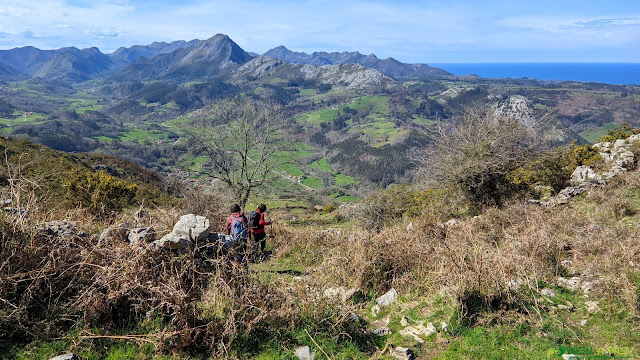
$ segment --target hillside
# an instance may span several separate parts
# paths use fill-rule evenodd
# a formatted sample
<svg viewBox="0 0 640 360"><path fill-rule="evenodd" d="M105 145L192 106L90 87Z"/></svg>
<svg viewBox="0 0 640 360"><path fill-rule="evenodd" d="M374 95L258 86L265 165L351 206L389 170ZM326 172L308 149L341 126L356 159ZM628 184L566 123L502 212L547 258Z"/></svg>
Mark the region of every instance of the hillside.
<svg viewBox="0 0 640 360"><path fill-rule="evenodd" d="M26 78L26 75L23 74L9 65L1 61L0 62L0 81L15 81L22 80Z"/></svg>
<svg viewBox="0 0 640 360"><path fill-rule="evenodd" d="M14 139L0 136L0 150L6 154L6 164L0 172L0 183L3 187L3 196L10 200L8 205L18 209L22 207L35 206L32 201L37 202L38 211L55 213L77 208L76 201L85 202L84 206L101 216L109 216L113 212L121 211L125 207L145 202L149 204L162 203L170 199L167 190L170 186L165 178L136 164L101 154L71 154L56 150L21 139ZM109 199L108 196L118 196L118 199Z"/></svg>
<svg viewBox="0 0 640 360"><path fill-rule="evenodd" d="M14 176L3 176L3 189L14 205L1 219L0 282L0 358L31 359L74 353L85 359L122 358L187 358L304 359L305 355L355 359L558 358L583 351L629 357L637 356L638 268L640 249L637 242L640 217L640 171L635 168L640 151L640 135L627 131L610 131L608 141L595 145L596 153L580 154L581 160L591 160L590 171L574 171L572 195L563 204L510 201L501 206L488 206L471 215L463 198L457 198L443 188L405 185L374 192L361 202L320 211L285 206L269 208L268 216L277 220L269 232L267 259L251 258L246 268L237 264L225 250L221 238L226 201L223 197L201 195L187 199L191 208L179 208L172 203L149 206L147 201L128 204L110 217L111 222L87 215L83 207L50 213L37 202L17 202ZM40 185L51 175L86 166L82 155L63 154L23 141L1 139L10 157L9 171L25 166L20 183ZM543 175L562 162L536 169ZM51 197L45 193L37 199L46 204ZM105 200L120 195L103 193ZM42 159L55 167L41 167ZM557 149L574 155L575 149ZM49 173L33 172L33 166ZM109 161L100 157L93 164Z"/></svg>

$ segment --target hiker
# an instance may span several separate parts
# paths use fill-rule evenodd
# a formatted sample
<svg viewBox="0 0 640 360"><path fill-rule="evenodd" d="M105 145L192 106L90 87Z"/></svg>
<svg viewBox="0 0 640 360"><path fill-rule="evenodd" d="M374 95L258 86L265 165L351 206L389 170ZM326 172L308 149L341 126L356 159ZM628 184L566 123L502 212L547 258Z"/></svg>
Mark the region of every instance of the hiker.
<svg viewBox="0 0 640 360"><path fill-rule="evenodd" d="M250 212L249 217L249 221L250 229L253 239L254 253L257 253L260 257L264 257L264 251L266 244L266 238L265 225L271 225L274 221L267 222L264 218L265 213L267 209L266 204L260 204L255 211Z"/></svg>
<svg viewBox="0 0 640 360"><path fill-rule="evenodd" d="M248 230L248 219L243 213L239 205L235 203L231 208L231 215L226 221L226 234L233 236L233 247L236 260L240 262L244 262L246 250Z"/></svg>

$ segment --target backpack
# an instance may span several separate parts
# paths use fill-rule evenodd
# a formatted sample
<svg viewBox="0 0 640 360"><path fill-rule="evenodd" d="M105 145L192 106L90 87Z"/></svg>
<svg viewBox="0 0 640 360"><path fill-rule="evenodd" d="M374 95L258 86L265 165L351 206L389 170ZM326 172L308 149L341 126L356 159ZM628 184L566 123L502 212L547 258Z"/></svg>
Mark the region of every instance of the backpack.
<svg viewBox="0 0 640 360"><path fill-rule="evenodd" d="M240 241L245 242L247 239L247 226L242 217L232 217L231 228L231 230L234 241Z"/></svg>
<svg viewBox="0 0 640 360"><path fill-rule="evenodd" d="M249 222L249 226L253 229L259 228L260 224L260 214L256 211L251 211L249 214L248 220Z"/></svg>

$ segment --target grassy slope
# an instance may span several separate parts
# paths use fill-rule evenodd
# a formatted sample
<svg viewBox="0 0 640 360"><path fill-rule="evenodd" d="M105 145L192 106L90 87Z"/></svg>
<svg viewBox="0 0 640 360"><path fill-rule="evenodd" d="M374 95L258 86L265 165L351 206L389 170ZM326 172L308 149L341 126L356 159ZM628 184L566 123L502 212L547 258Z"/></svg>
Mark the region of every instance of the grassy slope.
<svg viewBox="0 0 640 360"><path fill-rule="evenodd" d="M603 136L607 135L608 131L616 128L617 124L613 123L609 123L597 128L590 128L580 132L579 135L590 143L593 144L598 142Z"/></svg>
<svg viewBox="0 0 640 360"><path fill-rule="evenodd" d="M568 206L549 209L514 204L500 210L490 209L477 219L463 219L463 224L446 229L448 248L436 240L440 230L430 230L428 219L417 217L405 219L414 223L414 230L408 232L404 222L378 233L364 234L356 225L334 214L296 212L268 214L283 223L270 231L269 250L278 250L268 262L249 265L255 280L265 285L285 288L298 296L331 286L354 286L371 274L375 277L392 270L395 274L390 280L400 295L397 302L373 315L374 298L389 288L362 284L364 293L360 301L349 303L348 309L361 317L359 325L369 330L387 325L393 333L385 336L366 335L346 337L321 324L327 318L308 309L295 315L307 319L294 326L268 330L263 339L239 339L229 356L250 359L292 359L295 346L309 345L319 357L323 350L331 358L358 359L390 359L388 353L379 351L388 345L411 347L421 359L534 359L561 358L553 354L560 346L589 347L595 350L618 347L618 352L631 351L637 357L640 334L637 330L638 308L637 299L640 295L640 273L629 261L640 263L640 247L636 244L640 219L640 171L634 171L606 187L575 199ZM87 359L145 358L178 359L184 355L161 355L148 345L138 345L133 341L110 339L79 339L79 333L71 331L68 339L33 343L4 355L18 359L47 358L72 349ZM495 304L464 300L453 295L463 287L473 288L475 280L485 284L475 288L479 295L488 294L504 279L525 279L525 273L532 277L532 287L524 285L515 290L503 289L503 296L514 296L514 303L494 293ZM582 290L573 291L556 284L555 278L560 275L566 276L576 269L584 276L595 276L603 281L585 297ZM423 338L424 343L399 335L403 315L413 327L431 322L440 330L438 334ZM136 328L122 330L119 335L162 332L160 325L149 324ZM543 297L536 292L544 286L556 292L556 297ZM599 310L593 313L586 312L586 301L597 300ZM336 235L334 231L318 237L318 232L328 228L341 229L346 234ZM560 260L572 260L571 266L558 265ZM436 268L444 267L439 273L429 269L433 261ZM300 218L295 221L285 219L291 213ZM383 262L387 268L375 270ZM519 269L518 262L527 262ZM448 324L445 332L442 323Z"/></svg>

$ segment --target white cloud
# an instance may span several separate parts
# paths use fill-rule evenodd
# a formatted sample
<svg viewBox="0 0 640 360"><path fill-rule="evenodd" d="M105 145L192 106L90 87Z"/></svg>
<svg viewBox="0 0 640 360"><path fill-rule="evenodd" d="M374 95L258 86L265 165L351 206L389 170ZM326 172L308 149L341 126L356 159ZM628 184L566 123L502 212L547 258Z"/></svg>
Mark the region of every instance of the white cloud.
<svg viewBox="0 0 640 360"><path fill-rule="evenodd" d="M120 36L120 32L117 31L112 29L99 29L101 30L95 29L91 29L87 31L87 32L91 34L100 36L101 37L116 37Z"/></svg>

